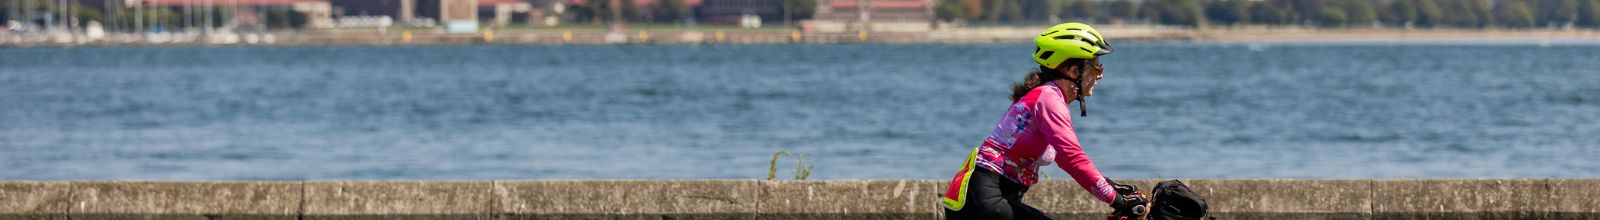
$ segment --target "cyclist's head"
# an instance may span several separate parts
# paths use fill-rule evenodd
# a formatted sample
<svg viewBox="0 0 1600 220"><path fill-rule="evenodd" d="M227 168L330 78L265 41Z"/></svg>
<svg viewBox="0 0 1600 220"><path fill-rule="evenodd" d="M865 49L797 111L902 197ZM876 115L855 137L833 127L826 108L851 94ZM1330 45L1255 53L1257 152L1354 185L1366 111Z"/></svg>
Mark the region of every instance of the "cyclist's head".
<svg viewBox="0 0 1600 220"><path fill-rule="evenodd" d="M1110 54L1113 50L1109 43L1093 28L1088 25L1081 23L1072 22L1059 24L1048 28L1034 39L1036 46L1032 57L1039 66L1038 70L1030 73L1024 81L1013 85L1014 90L1012 100L1015 101L1032 88L1045 82L1060 80L1071 81L1072 84L1059 85L1068 88L1078 88L1081 96L1087 96L1092 95L1092 88L1099 78L1102 69L1099 63L1099 57Z"/></svg>
<svg viewBox="0 0 1600 220"><path fill-rule="evenodd" d="M1101 76L1102 67L1099 62L1099 57L1113 53L1113 49L1097 30L1084 23L1071 22L1055 25L1048 28L1035 38L1036 49L1033 55L1034 60L1040 65L1041 72L1054 72L1073 82L1078 89L1078 96L1092 96L1093 87Z"/></svg>
<svg viewBox="0 0 1600 220"><path fill-rule="evenodd" d="M1056 81L1058 86L1071 89L1080 106L1082 116L1088 115L1084 97L1091 96L1094 87L1102 76L1101 73L1103 69L1097 60L1102 56L1112 53L1113 49L1099 32L1086 24L1071 22L1056 25L1048 28L1034 39L1036 47L1032 57L1039 66L1038 70L1031 73L1021 82L1013 84L1013 103L1018 100L1031 89L1045 82Z"/></svg>
<svg viewBox="0 0 1600 220"><path fill-rule="evenodd" d="M1073 22L1055 25L1047 29L1034 39L1036 46L1033 56L1034 60L1045 70L1058 70L1064 64L1084 64L1113 52L1112 48L1096 30L1085 24Z"/></svg>

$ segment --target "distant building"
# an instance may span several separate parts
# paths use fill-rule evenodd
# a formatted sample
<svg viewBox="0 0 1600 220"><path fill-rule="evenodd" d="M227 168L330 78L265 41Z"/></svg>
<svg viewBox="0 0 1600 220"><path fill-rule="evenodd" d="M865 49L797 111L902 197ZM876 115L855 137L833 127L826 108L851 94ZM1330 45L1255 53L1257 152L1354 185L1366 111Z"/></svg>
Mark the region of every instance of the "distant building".
<svg viewBox="0 0 1600 220"><path fill-rule="evenodd" d="M505 25L513 23L528 23L532 18L531 14L534 10L528 0L330 0L335 8L335 16L385 16L393 18L397 22L414 26L429 26L435 22L444 23L455 22L459 25L476 22L495 25Z"/></svg>
<svg viewBox="0 0 1600 220"><path fill-rule="evenodd" d="M142 2L147 6L180 8L185 7L200 7L211 6L215 7L234 6L235 10L231 21L217 21L244 25L261 24L265 22L264 15L260 15L256 9L265 8L284 8L306 14L308 18L306 26L312 28L326 28L334 26L331 18L332 8L328 0L137 0Z"/></svg>
<svg viewBox="0 0 1600 220"><path fill-rule="evenodd" d="M931 30L933 17L931 0L819 0L819 8L815 21L811 23L817 31L828 32L859 31L915 32Z"/></svg>
<svg viewBox="0 0 1600 220"><path fill-rule="evenodd" d="M775 23L783 21L784 12L781 6L780 0L704 0L699 6L697 12L701 21L708 23L730 24L741 23L741 18L747 15L753 15L758 17L765 23Z"/></svg>
<svg viewBox="0 0 1600 220"><path fill-rule="evenodd" d="M407 21L412 20L415 16L417 0L329 0L333 6L336 16L388 16L398 21Z"/></svg>
<svg viewBox="0 0 1600 220"><path fill-rule="evenodd" d="M933 18L931 11L932 3L927 0L822 0L827 2L825 13L819 13L819 18L833 20L849 20L891 22L926 22Z"/></svg>
<svg viewBox="0 0 1600 220"><path fill-rule="evenodd" d="M660 4L660 0L616 0L620 2L623 1L632 1L633 5L637 6L636 9L641 10L651 10L651 6ZM560 0L565 6L575 6L586 7L590 5L590 1L612 1L610 0ZM703 5L704 0L682 0L685 6L691 9L697 8L699 6ZM765 0L768 1L776 1L774 0Z"/></svg>
<svg viewBox="0 0 1600 220"><path fill-rule="evenodd" d="M466 33L477 32L479 24L477 12L478 12L478 0L428 0L419 5L420 12L426 16L437 18L440 23L445 27L445 31L451 33Z"/></svg>
<svg viewBox="0 0 1600 220"><path fill-rule="evenodd" d="M660 0L632 0L634 4L640 6L644 6L658 4ZM568 5L588 5L588 1L595 1L593 0L558 0ZM692 7L701 5L704 0L683 0L684 4ZM600 0L603 1L610 1L608 0ZM767 0L772 1L774 0Z"/></svg>
<svg viewBox="0 0 1600 220"><path fill-rule="evenodd" d="M514 23L533 23L534 17L530 14L533 10L531 4L525 0L478 0L478 19L491 25L502 26Z"/></svg>

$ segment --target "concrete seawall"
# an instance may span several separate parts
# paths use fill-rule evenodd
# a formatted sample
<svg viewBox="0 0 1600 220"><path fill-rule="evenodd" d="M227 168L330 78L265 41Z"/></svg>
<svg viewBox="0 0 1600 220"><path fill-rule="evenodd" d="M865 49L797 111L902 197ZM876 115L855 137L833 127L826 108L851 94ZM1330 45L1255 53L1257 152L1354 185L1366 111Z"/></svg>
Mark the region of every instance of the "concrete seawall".
<svg viewBox="0 0 1600 220"><path fill-rule="evenodd" d="M254 181L225 182L95 181L48 182L0 181L0 220L13 219L822 219L936 219L942 216L936 202L945 184L937 180L853 180L819 181L701 180L616 180L532 181L512 180L508 181ZM1219 219L1600 219L1600 179L1493 179L1489 180L1184 180L1209 200L1212 214ZM1029 192L1027 202L1065 219L1100 219L1109 210L1069 181L1043 181ZM1156 180L1123 180L1147 190Z"/></svg>

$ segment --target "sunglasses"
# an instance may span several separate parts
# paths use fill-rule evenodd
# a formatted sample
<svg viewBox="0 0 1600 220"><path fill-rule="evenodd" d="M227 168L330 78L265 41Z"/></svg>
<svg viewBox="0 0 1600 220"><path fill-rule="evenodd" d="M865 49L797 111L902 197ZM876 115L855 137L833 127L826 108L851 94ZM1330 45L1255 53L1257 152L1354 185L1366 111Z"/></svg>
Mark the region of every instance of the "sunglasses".
<svg viewBox="0 0 1600 220"><path fill-rule="evenodd" d="M1087 79L1091 79L1098 80L1103 77L1103 73L1104 69L1102 64L1096 59L1091 61L1085 66L1089 67L1087 69L1088 77L1084 77Z"/></svg>
<svg viewBox="0 0 1600 220"><path fill-rule="evenodd" d="M1098 77L1103 75L1102 74L1104 69L1102 64L1101 64L1097 62L1093 64L1092 65L1092 74Z"/></svg>

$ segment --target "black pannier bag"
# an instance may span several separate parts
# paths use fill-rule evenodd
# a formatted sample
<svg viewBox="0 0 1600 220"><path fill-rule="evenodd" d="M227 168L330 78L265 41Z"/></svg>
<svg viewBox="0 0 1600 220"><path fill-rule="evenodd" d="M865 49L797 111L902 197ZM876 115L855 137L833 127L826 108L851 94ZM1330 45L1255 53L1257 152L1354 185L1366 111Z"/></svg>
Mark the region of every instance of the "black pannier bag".
<svg viewBox="0 0 1600 220"><path fill-rule="evenodd" d="M1207 205L1204 199L1181 181L1174 179L1158 183L1151 191L1153 199L1147 219L1152 220L1195 220L1204 219L1207 215Z"/></svg>

